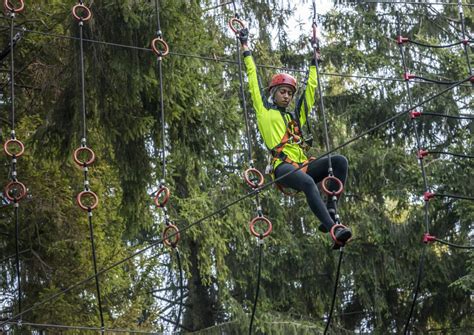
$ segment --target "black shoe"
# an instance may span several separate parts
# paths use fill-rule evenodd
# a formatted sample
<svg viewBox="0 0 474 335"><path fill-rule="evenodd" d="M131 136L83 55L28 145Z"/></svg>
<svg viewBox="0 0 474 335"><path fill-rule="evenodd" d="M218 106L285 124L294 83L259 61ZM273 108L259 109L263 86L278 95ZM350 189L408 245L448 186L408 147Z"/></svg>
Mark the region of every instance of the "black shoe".
<svg viewBox="0 0 474 335"><path fill-rule="evenodd" d="M324 233L328 233L328 229L326 227L323 223L320 223L318 227L318 229L319 231Z"/></svg>
<svg viewBox="0 0 474 335"><path fill-rule="evenodd" d="M346 227L336 227L334 231L335 243L333 247L335 250L339 249L345 245L348 240L352 237L352 233L350 229Z"/></svg>

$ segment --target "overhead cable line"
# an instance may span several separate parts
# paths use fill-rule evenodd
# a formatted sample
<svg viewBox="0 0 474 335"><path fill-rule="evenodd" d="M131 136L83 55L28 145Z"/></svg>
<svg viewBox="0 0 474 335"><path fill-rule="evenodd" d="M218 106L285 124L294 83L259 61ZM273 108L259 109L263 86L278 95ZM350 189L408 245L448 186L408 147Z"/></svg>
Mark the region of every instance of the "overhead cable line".
<svg viewBox="0 0 474 335"><path fill-rule="evenodd" d="M56 324L39 323L27 322L22 322L22 326L29 326L35 328L55 329L72 330L95 331L102 331L105 333L120 333L135 334L158 335L162 335L162 332L154 332L137 330L127 329L123 329L105 328L103 329L98 327L80 326L76 326Z"/></svg>
<svg viewBox="0 0 474 335"><path fill-rule="evenodd" d="M105 273L156 246L164 242L162 238L122 259L98 271L96 275L91 275L81 281L74 284L34 304L28 308L23 310L22 313L15 315L7 320L0 323L0 328L6 324L27 313L47 303L56 299L61 296ZM439 97L445 93L462 84L469 81L471 77L468 77L447 88L446 88L415 105L385 120L334 148L329 152L324 153L317 157L316 160L322 159L328 155L337 151L362 138L380 128L391 123L397 119L408 114L411 111ZM259 188L251 191L245 195L238 198L223 206L211 213L201 218L186 226L181 228L180 233L182 234L193 227L202 223L210 218L222 213L236 204L262 191L291 174L302 169L306 165L303 165L298 168L283 175L263 185ZM168 238L172 237L171 233ZM154 258L155 256L150 257Z"/></svg>
<svg viewBox="0 0 474 335"><path fill-rule="evenodd" d="M237 65L238 61L232 59L222 58L216 55L210 56L204 56L200 55L169 51L169 55L173 56L177 56L204 60L212 62L224 63ZM321 72L320 76L331 76L344 78L367 79L367 80L384 81L403 82L405 79L386 77L356 75L352 75L337 73L325 72ZM103 45L134 50L149 52L153 52L154 51L150 48L123 44L90 39L83 38L83 42ZM60 39L79 40L79 38L71 36L44 32L22 28L25 33L37 34L54 38ZM262 68L294 72L305 73L307 70L271 65L256 64L257 68ZM420 80L413 80L413 82L420 83L425 83ZM432 83L425 82L428 84L434 84ZM1 28L6 26L0 26ZM17 30L21 28L15 28Z"/></svg>

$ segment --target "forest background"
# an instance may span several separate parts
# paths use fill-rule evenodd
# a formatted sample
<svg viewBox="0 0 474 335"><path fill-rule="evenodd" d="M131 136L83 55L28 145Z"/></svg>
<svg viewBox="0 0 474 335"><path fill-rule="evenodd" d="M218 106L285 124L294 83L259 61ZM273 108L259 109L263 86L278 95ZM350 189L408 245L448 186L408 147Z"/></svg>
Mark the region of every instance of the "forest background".
<svg viewBox="0 0 474 335"><path fill-rule="evenodd" d="M161 31L172 52L162 60L165 124L161 120L157 57L148 48L157 31L156 2L143 0L86 0L93 18L84 24L84 39L139 47L132 48L84 41L87 143L98 159L89 169L91 188L101 200L93 214L94 232L98 269L105 268L156 242L149 250L98 276L106 328L172 333L182 306L177 333L224 334L246 334L256 289L258 247L247 226L256 213L253 196L204 221L197 221L250 192L241 175L248 166L244 116L240 101L236 41L226 22L236 14L230 1L159 0ZM417 333L463 334L473 332L474 255L469 250L455 249L439 243L424 245L421 240L426 230L423 195L425 188L419 164L414 129L419 133L422 148L434 151L473 155L473 120L426 116L412 120L407 114L339 150L350 162L349 179L339 206L342 222L352 228L355 237L344 253L331 334L371 333L376 334L401 333L407 322L421 258L424 266L410 330ZM24 310L93 274L87 214L75 205L75 197L83 188L83 173L72 161L72 152L82 144L80 50L77 38L80 29L70 13L75 1L26 1L26 9L13 20L17 28L26 28L14 49L15 73L16 137L25 144L25 152L16 165L19 180L28 187L28 196L19 203L18 216L22 303ZM397 10L400 14L402 35L428 44L445 45L463 40L458 5L338 3L317 18L321 32L321 76L332 149L407 109L409 104L397 42ZM332 250L330 237L317 231L318 223L301 195L286 197L271 187L259 193L264 214L274 223L273 231L264 244L260 294L254 331L264 334L321 334L331 303L339 253ZM266 83L279 66L287 68L301 81L312 57L309 27L313 16L311 1L234 1L239 15L250 27L252 48L262 83ZM23 323L100 327L95 281L91 280L22 315ZM458 81L470 77L466 54L472 59L472 43L465 49L460 43L450 48L428 48L411 44L404 45L409 72L438 81ZM19 312L14 207L3 192L0 210L0 318L5 321ZM436 196L428 205L429 234L460 245L473 245L474 204L468 200ZM473 197L473 160L439 153L423 158L429 191ZM164 228L164 213L152 203L162 177L162 138L166 139L166 184L172 192L167 207L171 221L181 228L197 223L183 232L178 246L184 277L181 289L176 252L158 243ZM473 115L472 86L468 81L424 105L418 111L456 116ZM1 60L1 142L8 140L12 126L9 54ZM257 169L264 171L267 159L248 98L253 156ZM415 105L449 86L416 80L410 83ZM315 144L312 153L317 156L325 152L321 110L316 107L311 116ZM12 324L6 327L14 333L55 334L54 328ZM0 181L3 188L12 178L11 157L1 157ZM1 20L0 48L9 46L11 20L7 13ZM465 26L472 41L474 14L472 4L464 1ZM302 21L289 27L297 7Z"/></svg>

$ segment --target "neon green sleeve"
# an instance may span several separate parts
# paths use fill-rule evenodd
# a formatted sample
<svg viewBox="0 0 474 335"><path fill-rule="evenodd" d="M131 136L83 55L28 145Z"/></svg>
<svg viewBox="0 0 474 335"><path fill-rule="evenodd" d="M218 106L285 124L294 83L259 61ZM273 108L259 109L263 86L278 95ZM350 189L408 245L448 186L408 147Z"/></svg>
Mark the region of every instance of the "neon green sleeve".
<svg viewBox="0 0 474 335"><path fill-rule="evenodd" d="M317 86L317 77L316 66L312 65L310 67L308 81L306 86L304 99L305 99L308 110L308 114L310 113L313 106L315 102L315 93ZM306 120L305 103L302 103L300 109L300 122L301 126L305 124Z"/></svg>
<svg viewBox="0 0 474 335"><path fill-rule="evenodd" d="M261 93L257 76L257 69L254 60L249 51L244 54L244 62L246 66L247 73L248 79L248 84L253 106L255 110L258 119L266 109L264 106L263 99Z"/></svg>

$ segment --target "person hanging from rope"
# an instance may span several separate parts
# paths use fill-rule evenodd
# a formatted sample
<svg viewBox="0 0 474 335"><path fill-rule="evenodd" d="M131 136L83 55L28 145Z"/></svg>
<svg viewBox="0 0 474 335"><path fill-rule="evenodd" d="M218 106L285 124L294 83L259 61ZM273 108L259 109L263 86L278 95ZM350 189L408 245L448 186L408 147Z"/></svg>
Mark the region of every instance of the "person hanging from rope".
<svg viewBox="0 0 474 335"><path fill-rule="evenodd" d="M319 230L323 232L330 232L334 225L332 236L336 241L335 248L342 246L351 238L352 234L350 229L339 224L336 212L336 204L330 196L326 205L324 203L320 194L317 184L328 176L329 166L329 158L325 157L317 160L306 157L305 150L309 145L302 135L302 127L307 122L308 108L311 109L315 100L315 93L317 86L317 75L314 57L312 60L306 87L296 103L295 111L290 111L289 106L293 99L297 89L297 80L292 76L285 73L280 73L273 75L269 87L269 97L265 99L258 81L256 67L248 43L249 33L247 28L242 28L237 35L242 46L245 66L246 66L250 95L256 113L258 128L263 139L272 156L269 173L278 178L289 174L278 181L280 186L304 192L310 209L320 221ZM342 182L341 190L346 180L348 169L348 161L343 155L332 155L331 160L334 176ZM328 189L333 190L338 189L339 185L334 180L330 180ZM307 165L297 171L302 165Z"/></svg>

